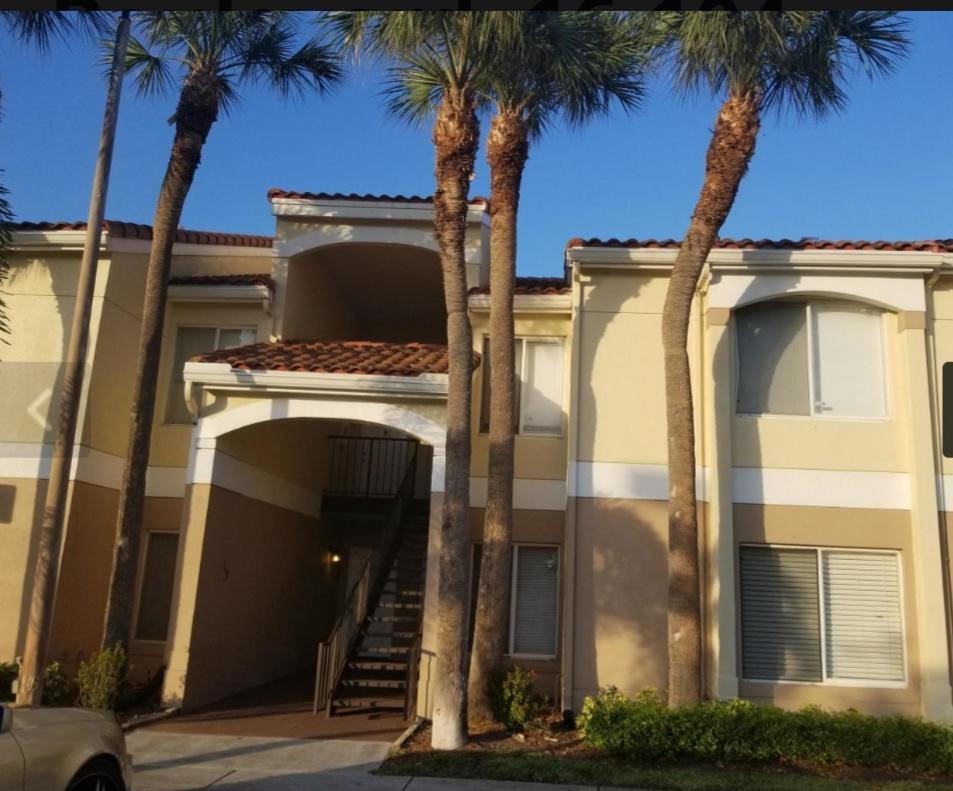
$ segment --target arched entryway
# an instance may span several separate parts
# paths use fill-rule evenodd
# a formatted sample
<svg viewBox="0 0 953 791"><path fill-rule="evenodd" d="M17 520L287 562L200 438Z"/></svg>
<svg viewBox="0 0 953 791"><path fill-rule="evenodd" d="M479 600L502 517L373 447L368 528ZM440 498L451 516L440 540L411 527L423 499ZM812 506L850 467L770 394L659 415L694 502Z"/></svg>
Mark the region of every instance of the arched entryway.
<svg viewBox="0 0 953 791"><path fill-rule="evenodd" d="M314 693L315 661L319 644L328 637L386 532L400 488L415 510L422 569L418 587L422 595L427 552L428 510L432 493L443 491L443 427L418 407L338 399L288 398L259 398L199 419L194 429L164 697L188 710L202 709L223 698L259 707L269 702L261 686L272 683L277 696L269 703L310 713ZM281 684L295 676L298 683Z"/></svg>

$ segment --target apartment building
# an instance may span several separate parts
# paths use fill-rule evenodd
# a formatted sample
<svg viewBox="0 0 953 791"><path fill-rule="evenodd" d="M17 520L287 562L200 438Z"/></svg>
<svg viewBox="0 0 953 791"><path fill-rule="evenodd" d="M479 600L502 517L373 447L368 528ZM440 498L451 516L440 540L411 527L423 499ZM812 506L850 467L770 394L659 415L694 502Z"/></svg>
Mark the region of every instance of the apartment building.
<svg viewBox="0 0 953 791"><path fill-rule="evenodd" d="M270 191L275 237L180 231L175 248L149 472L131 663L140 676L164 667L163 697L192 709L299 671L315 679L315 708L400 705L426 714L432 705L440 514L445 464L446 334L441 275L430 198ZM948 502L953 502L953 465L940 453L941 366L953 357L953 241L895 242L720 240L709 257L694 301L690 345L695 398L707 692L785 706L816 705L951 719ZM677 241L573 239L553 277L518 278L515 304L518 411L509 657L539 672L540 688L564 709L580 710L583 697L611 684L629 693L666 683L667 487L661 312ZM16 230L12 277L5 286L13 334L0 352L0 659L12 659L22 649L61 371L84 235L82 224L24 223ZM99 646L107 590L151 229L109 221L103 242L53 626L53 653L70 667ZM470 499L474 563L477 568L487 474L488 204L475 198L469 206L466 254L475 361ZM420 540L417 561L401 552Z"/></svg>

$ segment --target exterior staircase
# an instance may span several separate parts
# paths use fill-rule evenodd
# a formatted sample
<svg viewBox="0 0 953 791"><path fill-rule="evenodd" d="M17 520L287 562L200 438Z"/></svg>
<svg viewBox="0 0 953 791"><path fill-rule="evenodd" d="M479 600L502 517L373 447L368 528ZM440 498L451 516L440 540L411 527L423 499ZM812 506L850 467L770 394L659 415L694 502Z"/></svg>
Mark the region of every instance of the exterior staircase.
<svg viewBox="0 0 953 791"><path fill-rule="evenodd" d="M370 590L366 616L361 624L338 681L328 699L327 715L362 712L401 712L409 719L415 708L416 686L420 655L420 640L426 567L429 514L429 503L415 501L408 508L395 539L386 576L377 590Z"/></svg>

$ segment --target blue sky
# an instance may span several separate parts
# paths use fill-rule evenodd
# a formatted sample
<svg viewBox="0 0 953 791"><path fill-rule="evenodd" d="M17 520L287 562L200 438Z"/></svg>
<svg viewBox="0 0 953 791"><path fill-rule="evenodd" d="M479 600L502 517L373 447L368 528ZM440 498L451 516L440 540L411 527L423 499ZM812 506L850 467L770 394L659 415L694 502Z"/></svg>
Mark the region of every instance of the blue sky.
<svg viewBox="0 0 953 791"><path fill-rule="evenodd" d="M953 65L948 46L953 39L953 12L910 13L913 50L893 76L873 82L857 77L850 87L851 101L847 111L819 122L769 118L764 124L754 160L722 234L728 236L914 239L953 236L953 148L951 144ZM327 97L287 103L257 87L246 89L241 107L213 127L183 215L184 227L270 234L275 227L264 193L271 187L317 191L428 194L434 189L429 128L412 128L387 116L380 98L381 74L363 67ZM559 274L565 242L573 236L678 237L683 234L701 183L705 150L717 105L706 96L687 99L672 96L665 82L652 82L646 108L633 116L617 113L578 132L556 129L533 148L525 176L519 231L519 274ZM17 216L25 220L84 219L105 91L95 45L74 44L42 57L0 34L0 86L3 92L3 116L0 125L0 162ZM141 99L127 83L120 119L107 217L150 224L172 137L167 121L174 108L175 97ZM481 153L472 194L488 193L487 169Z"/></svg>

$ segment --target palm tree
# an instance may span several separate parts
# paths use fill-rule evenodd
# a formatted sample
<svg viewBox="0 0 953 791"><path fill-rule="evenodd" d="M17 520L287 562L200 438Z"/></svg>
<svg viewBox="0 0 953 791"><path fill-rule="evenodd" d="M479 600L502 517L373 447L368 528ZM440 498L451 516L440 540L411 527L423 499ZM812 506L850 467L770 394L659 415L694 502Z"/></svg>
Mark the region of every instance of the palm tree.
<svg viewBox="0 0 953 791"><path fill-rule="evenodd" d="M68 488L68 471L71 465L87 347L103 222L124 68L124 57L130 26L129 11L121 13L115 35L115 54L111 63L103 124L93 180L85 241L64 369L53 451L40 531L36 572L31 595L31 607L18 688L18 702L25 705L34 705L42 700L49 634ZM37 18L21 35L35 40L45 49L52 34L62 35L64 22L56 12L18 15L15 23ZM6 253L10 240L8 222L10 214L5 198L0 207L0 282L7 269ZM0 301L0 332L7 329L2 311L3 305Z"/></svg>
<svg viewBox="0 0 953 791"><path fill-rule="evenodd" d="M515 417L515 339L513 309L517 245L516 232L521 183L531 143L538 139L560 115L577 127L594 116L607 113L615 100L628 111L638 106L643 95L643 75L649 59L641 37L630 35L621 16L613 12L500 12L512 14L520 40L501 51L487 86L495 109L486 143L491 182L489 360L490 389L488 485L469 684L470 722L489 721L493 716L488 685L491 673L500 667L506 648L506 632L510 586Z"/></svg>
<svg viewBox="0 0 953 791"><path fill-rule="evenodd" d="M296 47L295 15L284 12L225 12L171 11L139 13L137 22L146 40L130 39L127 67L137 75L137 86L142 93L158 92L171 86L175 68L182 78L174 117L175 133L168 165L160 190L154 218L152 243L146 276L145 296L128 446L120 494L112 574L104 625L103 648L127 644L131 627L133 593L135 584L163 324L173 245L184 205L209 132L222 111L226 112L237 104L239 84L258 79L265 80L282 95L305 93L308 89L323 93L339 80L342 73L334 53L316 38Z"/></svg>
<svg viewBox="0 0 953 791"><path fill-rule="evenodd" d="M740 184L753 156L763 110L793 110L797 115L818 117L847 104L846 81L854 66L869 77L889 73L907 48L906 23L892 12L665 12L655 16L679 85L686 89L707 88L723 99L709 143L702 188L672 270L662 316L668 446L669 508L668 701L673 706L697 701L702 695L702 652L693 409L687 345L689 317L700 272L731 209Z"/></svg>
<svg viewBox="0 0 953 791"><path fill-rule="evenodd" d="M432 117L435 164L434 227L440 250L447 315L447 336L449 367L445 488L441 521L440 568L437 613L437 664L434 700L432 744L435 749L457 749L467 741L467 684L466 619L469 548L468 534L471 396L473 364L471 327L469 323L464 249L469 183L474 168L479 132L477 112L485 91L489 68L499 48L507 46L509 15L490 12L402 11L398 12L343 12L333 15L344 45L354 48L366 46L371 53L392 63L388 108L398 116L417 122Z"/></svg>

